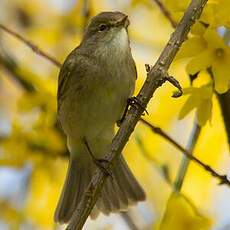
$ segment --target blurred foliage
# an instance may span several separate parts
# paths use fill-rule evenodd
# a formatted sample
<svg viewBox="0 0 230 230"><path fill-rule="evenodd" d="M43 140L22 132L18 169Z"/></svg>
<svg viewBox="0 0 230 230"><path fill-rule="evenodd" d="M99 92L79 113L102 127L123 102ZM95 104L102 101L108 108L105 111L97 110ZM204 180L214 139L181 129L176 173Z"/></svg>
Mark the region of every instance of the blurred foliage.
<svg viewBox="0 0 230 230"><path fill-rule="evenodd" d="M0 165L21 169L28 164L32 165L32 172L27 183L22 184L26 189L25 200L20 208L0 197L0 221L8 223L11 229L18 229L23 225L30 229L52 229L56 227L52 217L64 179L68 158L68 152L65 145L65 138L56 120L56 93L58 69L48 61L37 55L19 41L0 30ZM170 98L172 86L166 84L158 90L148 106L149 115L146 119L166 131L183 145L186 144L195 119L203 128L197 144L195 153L197 157L222 173L226 173L229 168L228 143L219 105L215 95L224 93L229 90L230 70L230 50L229 46L230 8L229 0L209 0L200 20L194 25L188 38L184 43L170 69L170 74L176 77L184 88L184 96L178 99ZM173 30L168 21L152 0L111 1L107 0L90 1L87 16L83 0L51 0L47 1L37 0L0 0L0 21L32 41L45 51L63 61L68 53L79 44L88 17L107 10L119 10L128 14L131 22L129 30L133 55L137 65L138 77L136 88L137 93L146 77L144 63L153 64ZM146 224L136 223L139 229L151 229L162 221L161 230L196 229L210 229L211 223L219 225L220 216L227 216L227 209L219 208L230 202L229 196L227 196L228 188L224 188L226 201L217 203L216 198L221 188L213 178L194 163L190 164L182 190L184 195L174 194L170 196L172 189L171 181L175 179L182 155L172 146L146 128L143 124L139 124L124 151L126 159L146 191L148 199L144 206L144 211L137 212L138 217L133 218L134 222L140 219ZM179 20L190 1L162 0L174 19ZM109 223L102 215L95 222L87 222L87 229L118 229L116 224L120 216L111 216ZM13 184L3 189L13 190Z"/></svg>

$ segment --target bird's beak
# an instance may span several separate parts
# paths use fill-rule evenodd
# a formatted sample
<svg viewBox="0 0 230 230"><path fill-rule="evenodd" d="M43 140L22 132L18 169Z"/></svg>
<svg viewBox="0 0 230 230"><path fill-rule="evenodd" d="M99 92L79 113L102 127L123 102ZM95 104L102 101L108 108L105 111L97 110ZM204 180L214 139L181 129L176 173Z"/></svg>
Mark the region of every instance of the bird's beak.
<svg viewBox="0 0 230 230"><path fill-rule="evenodd" d="M130 23L127 15L124 16L116 22L116 26L124 26L126 29L128 27Z"/></svg>

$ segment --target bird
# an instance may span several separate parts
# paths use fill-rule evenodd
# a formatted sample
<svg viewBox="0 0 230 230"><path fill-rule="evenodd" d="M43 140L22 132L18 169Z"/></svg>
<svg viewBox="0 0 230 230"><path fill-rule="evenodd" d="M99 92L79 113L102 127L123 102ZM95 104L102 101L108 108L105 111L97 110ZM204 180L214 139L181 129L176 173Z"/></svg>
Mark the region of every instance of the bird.
<svg viewBox="0 0 230 230"><path fill-rule="evenodd" d="M131 53L130 42L128 32L129 20L127 15L121 12L115 11L113 12L102 12L92 18L86 28L80 45L71 52L65 60L61 68L58 79L57 102L57 112L58 120L66 136L67 147L70 153L70 157L65 182L55 211L54 220L60 223L68 223L81 199L91 179L96 168L100 167L100 163L105 155L110 149L111 143L115 133L115 126L124 114L127 101L132 95L134 91L137 75L136 66ZM112 212L126 211L129 205L133 205L140 201L144 201L146 197L144 190L135 177L128 166L122 154L116 159L112 171L112 175L108 176L97 201L90 214L90 218L94 219L101 213L108 215Z"/></svg>

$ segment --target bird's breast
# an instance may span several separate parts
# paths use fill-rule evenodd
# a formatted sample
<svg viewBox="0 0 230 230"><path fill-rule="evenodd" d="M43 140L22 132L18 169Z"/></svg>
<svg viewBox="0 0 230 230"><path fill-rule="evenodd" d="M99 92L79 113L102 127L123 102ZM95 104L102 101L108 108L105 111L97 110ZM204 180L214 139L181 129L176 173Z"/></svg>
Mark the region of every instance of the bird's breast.
<svg viewBox="0 0 230 230"><path fill-rule="evenodd" d="M92 72L88 71L80 81L77 76L75 76L76 80L69 91L65 101L64 101L61 109L62 111L62 122L66 128L67 135L74 136L88 136L92 137L99 135L105 130L114 126L114 125L121 117L125 108L127 99L133 94L136 73L129 47L125 51L118 47L113 46L119 41L115 40L113 44L110 43L109 49L104 49L104 51L100 53L95 53L94 62L96 66L96 71ZM119 40L124 46L126 45L121 42L125 42L126 31L122 31Z"/></svg>

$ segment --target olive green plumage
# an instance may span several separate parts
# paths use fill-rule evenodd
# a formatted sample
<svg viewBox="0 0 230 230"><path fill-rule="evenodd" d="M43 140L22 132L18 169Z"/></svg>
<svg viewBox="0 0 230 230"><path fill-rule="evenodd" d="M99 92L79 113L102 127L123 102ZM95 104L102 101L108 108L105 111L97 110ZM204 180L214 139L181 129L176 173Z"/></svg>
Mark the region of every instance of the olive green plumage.
<svg viewBox="0 0 230 230"><path fill-rule="evenodd" d="M58 118L63 129L67 137L67 145L70 152L70 160L66 179L58 205L55 214L55 221L62 222L68 222L81 199L82 195L91 179L96 167L82 139L86 139L93 153L96 158L102 158L109 151L111 142L114 135L114 125L121 118L125 108L127 99L132 95L134 89L136 77L136 68L131 53L127 29L129 22L125 14L118 12L103 12L92 19L87 28L80 46L73 50L66 59L60 71L58 83ZM115 165L112 171L113 179L109 176L102 190L100 197L91 213L91 217L95 218L100 211L105 214L127 209L128 205L141 201L145 199L145 193L131 172L122 156L120 156Z"/></svg>

